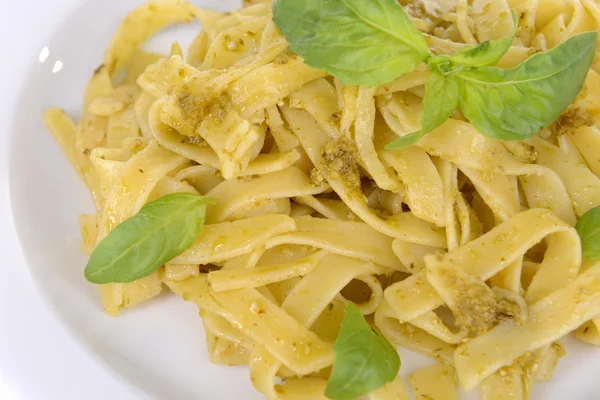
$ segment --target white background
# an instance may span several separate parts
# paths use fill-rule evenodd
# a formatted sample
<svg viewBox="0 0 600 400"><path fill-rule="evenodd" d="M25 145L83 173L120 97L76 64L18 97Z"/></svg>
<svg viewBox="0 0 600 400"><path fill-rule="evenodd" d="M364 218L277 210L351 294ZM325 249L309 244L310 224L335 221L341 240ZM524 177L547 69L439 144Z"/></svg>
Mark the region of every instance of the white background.
<svg viewBox="0 0 600 400"><path fill-rule="evenodd" d="M80 0L0 0L0 47L2 55L0 59L0 399L5 400L59 400L106 400L136 400L127 386L121 384L86 354L45 306L35 289L21 252L12 221L8 192L8 137L12 134L10 126L16 99L20 91L23 79L44 45L44 39L50 36L57 25Z"/></svg>

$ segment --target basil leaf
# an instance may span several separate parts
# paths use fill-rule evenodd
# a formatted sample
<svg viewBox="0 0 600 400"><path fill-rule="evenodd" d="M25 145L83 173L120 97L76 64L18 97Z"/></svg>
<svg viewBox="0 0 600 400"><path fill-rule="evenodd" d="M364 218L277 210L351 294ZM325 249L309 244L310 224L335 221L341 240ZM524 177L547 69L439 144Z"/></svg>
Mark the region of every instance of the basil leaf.
<svg viewBox="0 0 600 400"><path fill-rule="evenodd" d="M583 255L592 260L600 259L600 207L596 207L588 211L580 218L575 227L580 237Z"/></svg>
<svg viewBox="0 0 600 400"><path fill-rule="evenodd" d="M497 64L509 49L516 36L518 25L518 17L515 10L511 8L511 11L514 23L514 30L512 36L499 39L486 41L476 46L467 48L460 51L451 56L449 59L452 63L468 67L476 67L476 68L493 65Z"/></svg>
<svg viewBox="0 0 600 400"><path fill-rule="evenodd" d="M452 75L446 76L433 72L425 87L425 94L423 106L422 127L422 133L427 134L443 124L457 108L459 101L460 88L458 79Z"/></svg>
<svg viewBox="0 0 600 400"><path fill-rule="evenodd" d="M459 80L451 75L445 76L436 72L432 72L431 76L426 85L423 114L422 119L422 130L405 136L390 143L385 146L386 149L399 149L409 147L417 143L426 134L432 131L443 124L457 108L459 100Z"/></svg>
<svg viewBox="0 0 600 400"><path fill-rule="evenodd" d="M426 134L421 131L417 131L417 132L410 134L404 136L386 145L385 148L389 150L400 149L410 147L418 143Z"/></svg>
<svg viewBox="0 0 600 400"><path fill-rule="evenodd" d="M381 387L396 378L400 367L400 359L396 349L387 340L381 333L374 331L364 318L355 304L350 303L346 308L340 331L333 348L334 352L334 360L333 369L324 394L331 399L340 400L351 400L368 393Z"/></svg>
<svg viewBox="0 0 600 400"><path fill-rule="evenodd" d="M455 75L461 78L459 106L465 116L480 132L490 137L503 140L520 140L534 136L540 129L553 123L573 101L580 91L594 58L598 32L586 32L573 37L556 47L544 53L538 53L513 69L505 70L494 67L489 67L459 72Z"/></svg>
<svg viewBox="0 0 600 400"><path fill-rule="evenodd" d="M164 196L143 206L139 213L125 221L112 230L95 248L85 268L85 276L88 281L98 284L131 282L147 276L153 273L165 263L189 248L197 237L204 223L207 204L216 204L215 200L204 198L198 195L187 193L177 193Z"/></svg>
<svg viewBox="0 0 600 400"><path fill-rule="evenodd" d="M423 34L416 29L397 0L276 0L273 4L273 20L288 42L292 51L304 58L304 62L312 67L324 70L349 85L364 85L375 86L387 83L415 69L419 63L429 57L429 50Z"/></svg>

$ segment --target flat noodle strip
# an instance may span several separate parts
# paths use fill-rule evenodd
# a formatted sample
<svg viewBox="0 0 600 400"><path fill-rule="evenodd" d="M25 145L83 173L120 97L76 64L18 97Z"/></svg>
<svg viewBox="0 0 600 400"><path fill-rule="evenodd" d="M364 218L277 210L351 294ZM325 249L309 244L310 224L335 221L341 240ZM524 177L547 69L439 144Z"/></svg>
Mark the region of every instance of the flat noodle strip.
<svg viewBox="0 0 600 400"><path fill-rule="evenodd" d="M216 153L205 143L195 144L172 128L160 121L160 116L162 104L157 101L150 112L150 127L156 139L160 145L182 156L192 160L201 165L221 170L221 164ZM299 155L295 150L288 153L268 154L258 155L255 160L250 162L245 170L239 174L242 176L250 176L260 174L265 174L280 171L290 166L299 159Z"/></svg>
<svg viewBox="0 0 600 400"><path fill-rule="evenodd" d="M596 150L594 149L600 148L600 132L597 127L581 127L569 134L581 155L585 160L589 168L596 176L600 176L600 161L596 156Z"/></svg>
<svg viewBox="0 0 600 400"><path fill-rule="evenodd" d="M370 393L368 398L371 400L408 400L408 395L407 390L403 382L399 376L396 379L377 390Z"/></svg>
<svg viewBox="0 0 600 400"><path fill-rule="evenodd" d="M202 77L206 79L212 76L208 73L199 71L183 61L182 57L176 55L166 59L160 60L156 63L148 66L144 72L137 78L136 83L145 91L159 99L166 95L178 86L182 85L186 80L194 78Z"/></svg>
<svg viewBox="0 0 600 400"><path fill-rule="evenodd" d="M395 92L404 91L420 86L425 85L430 76L429 70L425 68L419 67L418 69L412 72L408 73L401 77L387 84L380 86L377 90L375 94L378 96L395 93Z"/></svg>
<svg viewBox="0 0 600 400"><path fill-rule="evenodd" d="M315 268L320 260L326 254L323 252L318 252L313 255L292 263L274 266L252 268L241 270L222 270L209 273L209 281L214 291L221 291L237 289L248 287L259 287L289 279L293 277L305 275Z"/></svg>
<svg viewBox="0 0 600 400"><path fill-rule="evenodd" d="M331 345L320 340L315 334L304 328L293 318L253 289L241 289L222 293L213 293L212 296L217 303L226 309L228 314L223 316L238 327L247 335L265 348L282 363L302 376L319 370L332 364L333 356Z"/></svg>
<svg viewBox="0 0 600 400"><path fill-rule="evenodd" d="M108 120L108 124L106 136L107 142L107 147L119 147L124 140L138 137L140 133L140 129L137 122L134 108L130 106L129 107L110 116Z"/></svg>
<svg viewBox="0 0 600 400"><path fill-rule="evenodd" d="M230 222L226 222L205 226L195 242L190 248L172 260L171 264L205 264L223 261L241 255L249 253L263 245L271 238L279 234L295 230L294 220L284 215L272 214Z"/></svg>
<svg viewBox="0 0 600 400"><path fill-rule="evenodd" d="M341 136L341 121L340 112L341 110L335 87L328 82L325 78L321 78L308 83L298 90L290 94L289 98L291 106L308 111L319 123L322 129L326 131L329 137L336 138ZM352 121L342 128L347 132L350 128ZM315 101L316 97L320 100Z"/></svg>
<svg viewBox="0 0 600 400"><path fill-rule="evenodd" d="M218 337L233 343L244 347L245 348L251 349L254 345L253 341L233 326L228 320L216 313L204 311L203 309L200 309L200 315L203 319L204 324L208 331L213 332ZM165 278L168 279L165 274Z"/></svg>
<svg viewBox="0 0 600 400"><path fill-rule="evenodd" d="M103 64L94 71L86 87L84 94L84 111L87 111L90 104L98 98L109 94L114 90L111 78L109 68Z"/></svg>
<svg viewBox="0 0 600 400"><path fill-rule="evenodd" d="M302 375L316 371L331 364L333 355L330 344L323 342L313 333L304 328L294 319L255 290L251 289L234 290L222 293L211 292L207 285L205 276L181 283L166 282L173 291L179 294L186 300L194 302L201 308L215 313L226 319L243 333L261 345L286 365ZM271 329L271 319L278 328ZM298 346L302 346L302 351L298 351ZM296 348L291 344L296 343Z"/></svg>
<svg viewBox="0 0 600 400"><path fill-rule="evenodd" d="M409 243L397 239L392 242L392 249L402 264L408 268L413 272L417 272L425 268L424 257L429 254L438 254L442 253L442 249L426 246L417 245Z"/></svg>
<svg viewBox="0 0 600 400"><path fill-rule="evenodd" d="M552 377L553 371L561 357L565 356L565 351L564 347L560 341L556 341L549 345L543 346L534 353L536 356L535 361L530 365L526 364L524 367L524 372L530 375L535 379L539 381L549 381ZM596 316L593 320L597 320Z"/></svg>
<svg viewBox="0 0 600 400"><path fill-rule="evenodd" d="M574 279L580 271L581 259L581 246L579 237L573 234L566 235L552 235L546 238L546 243L548 247L543 261L529 286L525 297L527 301L531 303L539 300ZM570 252L571 259L565 258L566 252ZM562 263L551 260L561 259Z"/></svg>
<svg viewBox="0 0 600 400"><path fill-rule="evenodd" d="M128 65L139 46L159 30L168 25L181 22L189 22L195 18L195 14L198 10L190 3L183 0L164 0L150 2L133 11L125 18L117 30L104 56L104 63L107 67L110 75Z"/></svg>
<svg viewBox="0 0 600 400"><path fill-rule="evenodd" d="M218 169L220 169L220 163L215 152L207 146L196 146L185 142L182 136L178 134L175 130L160 122L160 114L151 111L150 123L150 127L157 141L161 146L182 156L192 160L202 165ZM153 109L161 106L154 104Z"/></svg>
<svg viewBox="0 0 600 400"><path fill-rule="evenodd" d="M458 170L455 165L440 158L436 164L443 187L443 201L442 201L444 212L444 224L446 227L446 238L448 251L452 251L460 245L461 235L460 227L456 211L457 198L461 195L458 189Z"/></svg>
<svg viewBox="0 0 600 400"><path fill-rule="evenodd" d="M513 177L501 174L492 174L463 167L461 170L469 179L488 206L492 211L498 221L505 221L509 219L520 212L520 206L516 181Z"/></svg>
<svg viewBox="0 0 600 400"><path fill-rule="evenodd" d="M138 96L135 102L134 107L137 123L140 128L142 136L148 138L153 138L153 133L149 121L149 113L151 108L153 104L156 100L156 97L146 91L142 91Z"/></svg>
<svg viewBox="0 0 600 400"><path fill-rule="evenodd" d="M256 69L233 84L230 90L232 94L232 101L234 106L240 113L245 118L251 117L260 109L266 108L275 105L290 94L306 84L314 80L322 77L326 75L323 71L316 70L305 65L300 58L287 56L287 61L283 62L275 62ZM266 92L264 88L272 88L276 90L270 92ZM288 79L291 75L295 79Z"/></svg>
<svg viewBox="0 0 600 400"><path fill-rule="evenodd" d="M450 365L454 364L453 354L456 347L447 343L408 323L401 323L396 319L392 310L385 304L380 307L375 314L375 322L377 326L391 343L401 346L446 363Z"/></svg>
<svg viewBox="0 0 600 400"><path fill-rule="evenodd" d="M139 211L157 182L169 172L185 164L187 160L158 146L155 142L151 142L147 148L131 158L123 168L120 181L111 188L101 217L98 237L98 241L102 240L113 228Z"/></svg>
<svg viewBox="0 0 600 400"><path fill-rule="evenodd" d="M591 344L595 346L600 346L600 331L595 321L598 321L598 316L591 321L586 322L586 323L579 327L575 333L576 337L580 340L586 343Z"/></svg>
<svg viewBox="0 0 600 400"><path fill-rule="evenodd" d="M198 307L219 315L235 325L239 325L240 319L248 319L279 317L285 315L257 292L253 290L232 291L227 293L240 293L243 297L237 300L243 299L250 300L250 308L243 302L237 304L242 306L238 312L230 313L224 308L211 296L204 276L180 283L165 281L169 288L186 300L194 302ZM270 399L279 399L280 388L275 392L273 384L273 380L281 366L276 357L275 358L260 345L255 345L249 360L250 378L254 385ZM298 326L296 321L286 315L285 320L292 325L281 324L276 332L264 332L259 329L250 331L245 330L244 334L257 335L264 333L269 337L277 332L282 333L291 332L291 336L281 335L292 339L297 338L298 329L310 338L311 342L304 343L319 343L325 351L324 355L331 351L325 344L317 339L309 332ZM305 390L314 395L323 392L325 380L306 379L306 385L300 393ZM271 340L273 348L285 350L284 342ZM260 307L261 313L256 314L248 311L251 309L258 310L257 306L265 304L268 308ZM304 359L308 355L297 354L294 358ZM292 347L290 342L288 349ZM271 315L271 311L276 313Z"/></svg>
<svg viewBox="0 0 600 400"><path fill-rule="evenodd" d="M326 385L326 381L318 378L310 378L294 379L286 382L286 385L274 385L273 381L281 364L270 354L260 347L256 347L253 353L249 364L250 378L255 388L265 395L270 400L301 400L307 398L318 400L327 400L323 393ZM293 385L286 389L289 384Z"/></svg>
<svg viewBox="0 0 600 400"><path fill-rule="evenodd" d="M328 219L351 220L356 221L358 219L346 205L345 203L341 201L322 198L318 198L311 196L294 197L296 203L302 204L310 207Z"/></svg>
<svg viewBox="0 0 600 400"><path fill-rule="evenodd" d="M467 0L457 0L456 10L457 18L457 27L465 43L472 45L477 43L477 41L473 35L469 26L468 15L468 10L469 6Z"/></svg>
<svg viewBox="0 0 600 400"><path fill-rule="evenodd" d="M396 170L402 182L406 188L406 201L414 215L435 225L441 227L447 226L444 217L445 209L443 200L444 192L442 180L436 168L428 154L421 149L414 147L395 151L387 151L381 153L383 159Z"/></svg>
<svg viewBox="0 0 600 400"><path fill-rule="evenodd" d="M188 182L190 184L201 194L205 194L224 181L218 172L218 171L212 168L198 165L182 169L175 175L175 179Z"/></svg>
<svg viewBox="0 0 600 400"><path fill-rule="evenodd" d="M454 332L446 326L440 317L435 312L431 311L421 316L411 320L411 324L418 328L419 328L433 336L440 339L449 344L455 344L462 343L468 335L468 332L465 328L458 332Z"/></svg>
<svg viewBox="0 0 600 400"><path fill-rule="evenodd" d="M126 75L124 79L124 84L135 84L137 79L145 70L148 66L154 64L165 57L164 55L156 53L148 52L141 50L137 50L132 57L131 62L127 68Z"/></svg>
<svg viewBox="0 0 600 400"><path fill-rule="evenodd" d="M184 281L189 278L198 277L200 273L198 265L179 265L165 264L164 269L164 275L166 279L177 282Z"/></svg>
<svg viewBox="0 0 600 400"><path fill-rule="evenodd" d="M242 181L227 181L222 183L206 194L209 197L218 200L218 204L207 217L207 223L221 222L225 220L238 209L251 203L255 203L269 199L287 198L291 197L312 195L321 193L327 189L327 185L314 185L310 180L302 171L295 167L291 167L282 171L263 175L250 179L246 182Z"/></svg>
<svg viewBox="0 0 600 400"><path fill-rule="evenodd" d="M577 272L581 261L581 250L578 244L578 236L574 230L547 210L533 209L519 214L475 240L447 254L443 257L464 269L466 273L474 275L486 280L508 266L546 236L553 235L560 237L551 250L552 257L545 257L541 268L559 271L567 271L566 275L572 279ZM427 281L424 273L419 273L389 287L384 294L389 305L402 321L409 321L443 304L443 301ZM561 283L565 284L569 281L563 279Z"/></svg>
<svg viewBox="0 0 600 400"><path fill-rule="evenodd" d="M329 255L322 259L319 266L301 280L288 295L282 304L282 307L287 310L293 310L293 314L307 326L311 326L323 310L348 283L353 279L361 275L368 274L373 272L373 267L363 261L343 256L335 255Z"/></svg>
<svg viewBox="0 0 600 400"><path fill-rule="evenodd" d="M564 287L552 293L529 308L530 318L525 324L517 325L510 321L504 322L485 334L474 339L456 349L455 358L457 373L462 386L466 390L470 390L501 367L508 365L526 352L535 350L560 338L600 313L600 264L596 264L584 272L573 281Z"/></svg>
<svg viewBox="0 0 600 400"><path fill-rule="evenodd" d="M565 152L549 143L539 138L533 138L527 141L538 151L538 162L543 165L551 169L559 175L564 183L569 193L573 203L576 214L580 216L586 212L600 204L600 179L596 176L582 163L578 159L568 156ZM577 177L575 180L571 177Z"/></svg>
<svg viewBox="0 0 600 400"><path fill-rule="evenodd" d="M266 122L275 141L277 146L280 151L289 151L300 145L296 137L289 132L285 127L277 106L266 107Z"/></svg>
<svg viewBox="0 0 600 400"><path fill-rule="evenodd" d="M83 156L88 154L92 149L96 149L102 146L106 145L106 141L108 132L108 118L95 115L89 112L85 112L78 124L76 133L75 144L76 151L80 153ZM82 160L85 164L86 158L82 157Z"/></svg>
<svg viewBox="0 0 600 400"><path fill-rule="evenodd" d="M388 219L381 218L369 209L365 201L356 193L358 189L354 174L358 172L348 168L356 168L343 165L347 162L354 162L345 159L353 150L345 148L343 144L338 149L332 148L332 166L324 165L322 159L327 159L326 136L313 118L304 112L283 106L282 111L313 163L318 167L320 172L335 191L357 216L377 230L387 235L415 243L439 247L445 247L445 240L441 231L408 213L396 215ZM334 154L343 157L339 168L343 171L336 170L338 157L333 157ZM325 152L325 158L320 154L321 150Z"/></svg>
<svg viewBox="0 0 600 400"><path fill-rule="evenodd" d="M489 40L497 40L506 37L510 37L515 29L510 8L506 0L499 0L493 3L489 3L485 0L474 0L472 4L472 24L479 43ZM495 22L493 25L487 22L491 20Z"/></svg>
<svg viewBox="0 0 600 400"><path fill-rule="evenodd" d="M168 194L179 193L189 193L198 194L198 191L190 185L185 182L176 179L168 176L167 176L160 180L150 195L148 200L154 200L159 198Z"/></svg>
<svg viewBox="0 0 600 400"><path fill-rule="evenodd" d="M97 211L102 210L103 202L100 193L100 183L97 176L93 170L88 159L77 150L76 145L76 128L72 120L66 114L63 110L56 108L49 108L44 114L44 122L48 129L53 135L55 139L63 151L72 167L83 180L90 191Z"/></svg>
<svg viewBox="0 0 600 400"><path fill-rule="evenodd" d="M410 379L411 385L416 395L416 400L428 400L432 399L439 400L457 400L457 394L454 375L454 370L451 366L444 364L435 364L435 365L421 369L411 374Z"/></svg>
<svg viewBox="0 0 600 400"><path fill-rule="evenodd" d="M331 220L309 217L296 218L296 231L271 239L267 246L272 247L282 244L289 244L308 245L323 249L329 252L365 260L388 268L408 272L391 250L392 239L376 231L363 222Z"/></svg>
<svg viewBox="0 0 600 400"><path fill-rule="evenodd" d="M214 348L209 353L210 361L215 364L220 364L230 366L243 365L247 365L249 359L250 353L248 349L237 344L233 343L221 338L216 338Z"/></svg>
<svg viewBox="0 0 600 400"><path fill-rule="evenodd" d="M156 143L152 142L149 146L126 162L121 171L121 178L111 187L102 213L100 217L97 238L98 243L115 227L138 212L145 202L159 180L172 170L186 163L185 159L159 147ZM155 296L161 292L161 286L158 274L154 273L148 277L135 282L106 284L100 286L104 308L109 314L114 315L123 307L131 306Z"/></svg>
<svg viewBox="0 0 600 400"><path fill-rule="evenodd" d="M125 162L121 161L112 160L108 157L112 158L108 151L102 151L99 149L94 149L90 155L90 160L96 171L99 180L100 188L100 194L104 200L108 197L111 190L121 175L125 166ZM116 151L120 155L125 153L118 149L110 149ZM128 158L131 155L127 154Z"/></svg>
<svg viewBox="0 0 600 400"><path fill-rule="evenodd" d="M373 97L377 88L370 88L360 87L358 92L357 101L357 115L354 123L355 133L355 139L357 146L358 152L362 160L362 164L373 178L378 187L387 190L395 192L399 191L399 184L386 167L380 162L373 143L376 113L375 101Z"/></svg>
<svg viewBox="0 0 600 400"><path fill-rule="evenodd" d="M83 254L89 256L92 252L96 244L97 239L98 223L98 216L95 214L91 215L85 214L81 214L79 217L79 223L81 239L81 250Z"/></svg>
<svg viewBox="0 0 600 400"><path fill-rule="evenodd" d="M504 318L514 318L519 321L526 319L525 301L502 299L480 278L465 272L455 265L445 260L443 256L427 257L427 279L444 301L445 305L452 310L457 325L468 331L478 334L484 333L492 326L496 324ZM448 340L441 338L448 342L453 343Z"/></svg>
<svg viewBox="0 0 600 400"><path fill-rule="evenodd" d="M502 369L497 373L484 380L482 384L482 400L526 400L528 397L527 387L524 383L526 378L521 367L517 366L511 366Z"/></svg>
<svg viewBox="0 0 600 400"><path fill-rule="evenodd" d="M343 85L341 81L335 79L336 90L338 93L338 104L342 111L340 126L341 134L348 136L350 135L350 129L352 124L355 119L357 110L357 106L358 86L353 86Z"/></svg>
<svg viewBox="0 0 600 400"><path fill-rule="evenodd" d="M451 119L443 125L423 138L417 145L432 155L438 156L454 163L460 168L466 167L471 169L515 176L519 176L531 208L547 208L553 211L557 216L573 225L576 220L571 200L564 183L555 171L540 165L526 163L513 156L501 143L481 135L469 124ZM535 161L535 154L529 150L525 155L529 163ZM396 131L404 129L395 126L393 122L389 120L391 128ZM412 115L421 116L419 110L412 109Z"/></svg>
<svg viewBox="0 0 600 400"><path fill-rule="evenodd" d="M299 320L306 326L311 326L344 285L354 277L369 272L371 268L367 263L346 257L331 255L324 258L318 268L314 270L302 279L288 295L282 304L282 308ZM308 388L321 385L321 393L326 382L322 380L308 380ZM263 382L261 387L267 386L265 393L272 392L272 377L270 382ZM277 387L277 393L287 393L291 397L293 392L285 392L287 384L282 387ZM388 391L398 391L398 395L402 395L401 388L389 387ZM273 362L271 360L271 371L276 370ZM306 378L299 380L299 384L304 382ZM321 398L322 394L319 395L311 398ZM301 393L295 393L302 399ZM253 369L251 364L251 377ZM286 398L282 396L273 398Z"/></svg>
<svg viewBox="0 0 600 400"><path fill-rule="evenodd" d="M208 48L202 64L199 66L199 70L224 69L243 61L243 59L257 52L262 32L270 21L270 16L262 15L254 18L250 18L223 31L214 39ZM223 51L223 49L231 49L231 51Z"/></svg>
<svg viewBox="0 0 600 400"><path fill-rule="evenodd" d="M127 108L133 101L138 88L133 85L123 85L102 96L98 97L93 100L86 110L93 114L99 116L109 117Z"/></svg>
<svg viewBox="0 0 600 400"><path fill-rule="evenodd" d="M350 299L348 300L341 292L337 299L343 298L346 302L351 301L355 303L363 315L372 315L383 302L383 290L381 281L378 278L371 270L370 273L357 276L349 285L360 282L366 286L365 291L357 291L357 295L363 294L369 298L367 299L358 299L351 295L347 295ZM352 290L353 286L346 286L344 290Z"/></svg>
<svg viewBox="0 0 600 400"><path fill-rule="evenodd" d="M53 135L55 140L59 145L73 168L82 179L84 179L84 174L79 155L75 147L76 135L76 126L72 119L67 116L64 110L57 108L49 108L44 114L44 121L48 129Z"/></svg>

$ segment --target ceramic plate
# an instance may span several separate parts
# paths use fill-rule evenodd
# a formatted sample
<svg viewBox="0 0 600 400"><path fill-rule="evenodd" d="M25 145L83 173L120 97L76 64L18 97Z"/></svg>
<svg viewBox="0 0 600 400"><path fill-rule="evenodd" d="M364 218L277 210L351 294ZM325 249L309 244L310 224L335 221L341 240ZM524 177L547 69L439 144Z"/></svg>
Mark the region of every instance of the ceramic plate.
<svg viewBox="0 0 600 400"><path fill-rule="evenodd" d="M89 383L89 397L109 399L147 398L175 400L202 399L263 399L251 386L246 368L232 368L210 364L206 353L204 333L195 305L166 294L113 318L103 313L97 288L85 281L81 272L87 260L79 252L78 214L94 212L87 192L42 124L41 115L44 109L54 105L63 108L73 117L79 116L84 87L91 72L101 63L103 51L118 23L129 10L142 2L137 0L55 1L61 12L53 11L52 0L45 0L46 14L25 8L37 4L39 0L11 5L15 16L21 15L31 41L37 43L27 50L27 61L3 66L3 78L22 88L9 96L3 91L1 114L11 121L0 144L1 155L8 154L10 158L0 157L1 188L5 189L8 173L14 228L8 216L8 205L3 199L1 224L7 239L2 241L9 262L2 267L19 270L8 282L2 277L2 304L12 333L10 349L4 343L0 349L14 353L12 358L0 356L0 371L9 371L2 376L20 379L8 363L12 360L34 360L50 369L63 368L61 375ZM600 351L586 345L568 342L568 356L561 360L551 383L535 384L532 400L555 399L592 400L600 397ZM77 347L62 336L50 353L29 354L30 341L36 337L27 326L20 327L16 318L29 310L18 300L27 293L35 299L33 320L49 321L35 328L38 336L58 335L53 331L63 329L47 318L47 311L39 305L38 295L58 317L59 324L71 332ZM168 30L149 45L154 48L168 49L170 41L177 38L185 49L198 25ZM45 392L46 397L36 392L37 379L31 379L26 392L16 390L12 395L29 399L80 398L65 386ZM402 350L402 374L406 377L415 370L433 361ZM239 2L223 0L196 1L197 6L223 10L234 8ZM61 365L63 354L66 361L75 355L85 361L81 368L75 363ZM45 37L47 29L36 30L36 19L44 19L44 27L53 26L53 33ZM16 229L27 265L22 260L14 239ZM35 294L27 274L22 273L28 267L35 284ZM1 36L3 41L19 40L9 34ZM10 63L9 55L4 52L3 63ZM105 369L112 373L97 372ZM6 388L12 384L8 378ZM16 73L11 68L20 68Z"/></svg>

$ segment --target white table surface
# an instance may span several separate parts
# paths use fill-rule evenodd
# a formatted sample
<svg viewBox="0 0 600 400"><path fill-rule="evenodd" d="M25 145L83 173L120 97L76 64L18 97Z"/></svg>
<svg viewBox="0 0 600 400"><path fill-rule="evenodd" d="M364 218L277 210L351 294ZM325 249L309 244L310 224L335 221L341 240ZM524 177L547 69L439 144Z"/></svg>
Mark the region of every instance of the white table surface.
<svg viewBox="0 0 600 400"><path fill-rule="evenodd" d="M84 352L43 303L36 291L23 257L15 232L10 209L8 186L8 138L18 132L11 132L10 127L16 98L20 92L24 77L42 48L45 40L53 31L58 23L81 0L0 0L0 48L2 52L0 67L0 290L0 400L30 400L101 400L133 400L137 397L101 367Z"/></svg>

